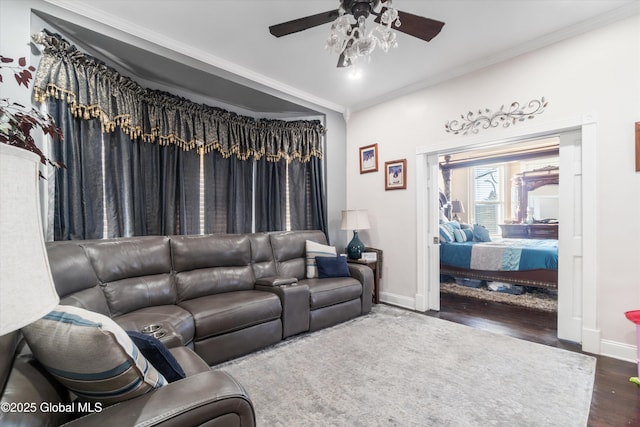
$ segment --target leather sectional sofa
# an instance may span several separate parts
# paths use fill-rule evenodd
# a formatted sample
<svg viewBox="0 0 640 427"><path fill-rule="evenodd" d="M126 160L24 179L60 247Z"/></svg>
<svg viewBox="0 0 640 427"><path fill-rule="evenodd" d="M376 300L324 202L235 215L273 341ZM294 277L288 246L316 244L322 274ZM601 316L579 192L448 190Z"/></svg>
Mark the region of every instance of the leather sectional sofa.
<svg viewBox="0 0 640 427"><path fill-rule="evenodd" d="M369 312L371 308L373 278L371 270L364 265L348 264L350 277L307 278L306 240L326 244L326 238L321 231L296 231L251 234L190 236L153 236L85 241L50 242L47 246L52 274L63 305L72 305L109 316L125 330L141 331L151 325L155 334L172 352L188 376L145 395L106 408L73 421L73 425L126 425L139 423L146 425L253 425L255 421L252 405L247 392L229 375L208 367L268 346L294 335L327 327ZM21 347L18 333L0 336L0 382L2 402L41 402L67 404L72 397ZM37 410L32 414L0 413L0 425L58 425L71 420L73 414Z"/></svg>

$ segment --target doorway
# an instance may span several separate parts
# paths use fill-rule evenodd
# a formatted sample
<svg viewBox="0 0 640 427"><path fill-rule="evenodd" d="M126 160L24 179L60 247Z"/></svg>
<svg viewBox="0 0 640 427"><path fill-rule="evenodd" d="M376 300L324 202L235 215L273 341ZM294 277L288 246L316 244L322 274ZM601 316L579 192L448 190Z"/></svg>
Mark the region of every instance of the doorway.
<svg viewBox="0 0 640 427"><path fill-rule="evenodd" d="M596 326L595 241L595 191L582 192L582 188L595 188L595 163L596 123L587 116L553 125L512 132L510 136L498 141L493 138L471 138L457 145L449 143L434 144L417 151L416 171L418 181L417 202L418 234L418 282L416 298L416 308L421 311L440 309L439 252L437 208L431 208L438 205L438 156L452 150L469 150L522 142L537 138L556 136L561 138L560 158L561 182L560 196L561 204L559 246L566 248L559 253L558 338L582 343L583 350L598 354L600 346L599 331ZM583 236L582 229L591 230Z"/></svg>
<svg viewBox="0 0 640 427"><path fill-rule="evenodd" d="M560 147L560 137L555 137L506 144L491 148L450 152L439 157L441 198L449 201L441 208L440 222L454 220L471 232L473 224L481 224L494 243L506 238L504 243L547 248L554 248L556 266L558 250L559 187L558 183ZM557 271L545 278L522 276L529 284L511 282L506 279L481 280L465 279L441 268L440 295L442 311L455 310L450 304L471 305L470 299L507 303L515 309L536 309L557 314L557 287L535 286L534 281L549 280L557 281ZM468 248L467 243L440 244L441 253L455 265L470 253L451 250ZM534 225L531 232L527 232L527 216ZM457 240L470 240L460 233L455 236ZM444 298L448 294L455 294L460 298ZM553 320L553 330L557 329L557 320Z"/></svg>

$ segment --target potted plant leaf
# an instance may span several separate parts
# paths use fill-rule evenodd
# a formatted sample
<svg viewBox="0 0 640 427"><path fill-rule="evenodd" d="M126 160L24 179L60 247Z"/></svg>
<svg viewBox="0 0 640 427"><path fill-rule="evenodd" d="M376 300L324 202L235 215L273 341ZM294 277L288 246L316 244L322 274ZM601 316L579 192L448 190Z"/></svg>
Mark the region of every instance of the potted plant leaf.
<svg viewBox="0 0 640 427"><path fill-rule="evenodd" d="M51 136L55 141L62 141L63 137L61 129L57 127L52 117L48 114L44 114L34 107L29 108L5 98L0 98L0 142L9 145L24 149L38 155L41 163L59 167L65 167L63 163L49 159L37 145L32 134L34 129L39 128L47 135ZM34 66L26 66L26 57L21 57L16 61L12 58L0 55L0 69L11 69L18 86L23 86L28 89L35 70ZM2 74L0 74L0 84L5 84Z"/></svg>

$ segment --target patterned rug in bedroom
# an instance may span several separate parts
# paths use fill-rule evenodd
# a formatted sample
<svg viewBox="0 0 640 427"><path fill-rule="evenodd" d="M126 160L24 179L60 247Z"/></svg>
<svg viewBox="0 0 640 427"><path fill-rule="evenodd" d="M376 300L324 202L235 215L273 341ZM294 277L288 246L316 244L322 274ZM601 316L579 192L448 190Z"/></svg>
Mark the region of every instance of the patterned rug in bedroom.
<svg viewBox="0 0 640 427"><path fill-rule="evenodd" d="M557 291L550 291L542 289L531 289L520 295L516 295L494 291L490 291L484 283L480 288L475 288L459 285L455 283L448 282L440 284L441 293L453 294L488 301L500 302L542 311L551 312L557 312Z"/></svg>

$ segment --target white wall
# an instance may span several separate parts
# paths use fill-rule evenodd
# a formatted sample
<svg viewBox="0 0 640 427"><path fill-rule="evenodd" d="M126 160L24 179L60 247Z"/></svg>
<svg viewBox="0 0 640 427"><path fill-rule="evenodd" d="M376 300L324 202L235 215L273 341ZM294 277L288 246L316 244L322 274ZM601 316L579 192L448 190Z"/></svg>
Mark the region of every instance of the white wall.
<svg viewBox="0 0 640 427"><path fill-rule="evenodd" d="M435 143L450 143L452 147L464 145L464 136L446 133L444 124L466 112L486 108L496 111L502 105L517 101L523 103L544 96L549 102L546 112L532 120L538 125L594 113L597 118L598 139L596 172L598 186L584 190L597 193L597 320L603 342L628 348L635 345L635 328L624 316L625 310L640 309L640 206L640 174L634 171L634 122L640 121L640 16L635 16L486 69L352 114L347 127L347 206L369 209L372 225L366 242L383 250L385 262L381 292L389 301L410 303L416 299L417 267L416 262L416 149ZM381 167L385 161L406 158L408 171L407 190L385 191L383 172L360 175L357 167L358 147L378 142ZM483 136L501 138L505 129L482 130ZM620 212L622 200L628 208Z"/></svg>

